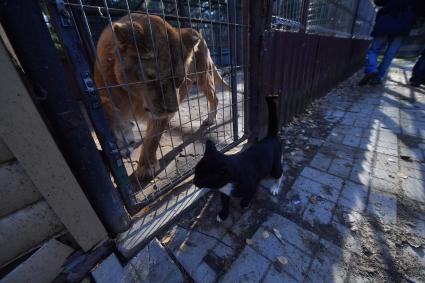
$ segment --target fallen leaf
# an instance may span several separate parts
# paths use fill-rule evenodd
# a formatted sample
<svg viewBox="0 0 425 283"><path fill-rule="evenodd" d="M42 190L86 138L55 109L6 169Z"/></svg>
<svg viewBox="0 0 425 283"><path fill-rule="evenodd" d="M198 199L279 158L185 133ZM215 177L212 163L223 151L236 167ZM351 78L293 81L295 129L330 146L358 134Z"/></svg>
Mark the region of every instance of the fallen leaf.
<svg viewBox="0 0 425 283"><path fill-rule="evenodd" d="M265 239L269 238L269 232L266 230L264 230L262 234L263 239Z"/></svg>
<svg viewBox="0 0 425 283"><path fill-rule="evenodd" d="M246 239L246 244L251 245L253 245L253 240L249 238Z"/></svg>
<svg viewBox="0 0 425 283"><path fill-rule="evenodd" d="M288 264L288 259L286 257L282 256L278 256L277 258L277 262L278 262L283 266L287 264Z"/></svg>
<svg viewBox="0 0 425 283"><path fill-rule="evenodd" d="M273 231L275 235L279 240L283 240L282 236L280 232L280 231L275 228L273 228Z"/></svg>
<svg viewBox="0 0 425 283"><path fill-rule="evenodd" d="M172 237L171 235L167 235L163 237L161 241L161 243L165 245L169 243L172 238Z"/></svg>
<svg viewBox="0 0 425 283"><path fill-rule="evenodd" d="M184 243L182 243L179 248L179 250L183 252L187 250L187 245Z"/></svg>
<svg viewBox="0 0 425 283"><path fill-rule="evenodd" d="M143 213L148 213L151 209L151 207L150 206L146 206L148 207L143 208Z"/></svg>
<svg viewBox="0 0 425 283"><path fill-rule="evenodd" d="M409 177L407 175L402 172L398 172L397 175L401 178L406 179Z"/></svg>
<svg viewBox="0 0 425 283"><path fill-rule="evenodd" d="M313 197L312 195L309 199L310 203L315 204L317 203L317 197L313 195Z"/></svg>

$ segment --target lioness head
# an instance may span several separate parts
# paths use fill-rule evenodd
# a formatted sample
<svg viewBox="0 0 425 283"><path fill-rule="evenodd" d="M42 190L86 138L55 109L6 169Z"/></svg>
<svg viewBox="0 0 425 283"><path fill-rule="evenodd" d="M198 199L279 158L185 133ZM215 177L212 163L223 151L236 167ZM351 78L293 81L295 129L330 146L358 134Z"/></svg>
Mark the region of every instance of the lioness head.
<svg viewBox="0 0 425 283"><path fill-rule="evenodd" d="M184 81L186 68L192 59L193 53L200 41L200 34L194 30L179 30L173 27L159 17L136 14L125 16L112 25L119 53L116 54L113 67L117 83L124 85L128 82L131 95L143 100L143 110L154 119L162 119L178 111L178 89Z"/></svg>

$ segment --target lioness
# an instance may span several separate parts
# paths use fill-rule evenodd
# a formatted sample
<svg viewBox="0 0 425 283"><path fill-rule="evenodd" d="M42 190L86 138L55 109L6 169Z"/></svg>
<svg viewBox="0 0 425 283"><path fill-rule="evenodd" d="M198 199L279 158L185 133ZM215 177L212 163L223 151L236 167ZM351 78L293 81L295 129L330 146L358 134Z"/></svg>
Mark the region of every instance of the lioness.
<svg viewBox="0 0 425 283"><path fill-rule="evenodd" d="M144 179L151 178L158 167L156 152L162 132L166 129L169 120L178 109L179 102L187 96L193 83L197 83L200 89L207 97L209 104L208 118L203 122L209 124L215 123L218 101L215 91L215 80L228 87L218 72L212 60L206 43L201 34L192 29L184 28L178 29L173 27L160 17L137 14L123 17L104 29L97 44L97 62L94 67L94 77L103 104L115 135L119 147L129 144L134 144L134 138L132 130L133 120L139 120L147 122L147 127L136 173L137 177Z"/></svg>

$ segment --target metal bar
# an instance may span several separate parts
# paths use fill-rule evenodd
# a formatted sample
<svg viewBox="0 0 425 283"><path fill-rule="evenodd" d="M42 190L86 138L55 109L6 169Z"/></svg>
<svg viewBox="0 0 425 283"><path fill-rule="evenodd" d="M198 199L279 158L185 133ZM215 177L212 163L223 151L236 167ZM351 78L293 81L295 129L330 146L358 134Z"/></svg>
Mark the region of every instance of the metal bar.
<svg viewBox="0 0 425 283"><path fill-rule="evenodd" d="M152 26L150 18L148 18L150 38L151 38L152 45L154 49L156 67L157 77L160 83L161 93L164 105L165 103L164 90L162 84L160 80L162 79L160 76L160 68L158 54L159 54L156 49L156 43L154 39ZM160 144L160 139L163 133L158 133L158 131L156 128L156 132L158 140L159 145L158 147L161 155L161 159L164 159L164 155ZM174 149L174 145L172 136L170 131L168 131L169 133L171 144L173 149ZM130 20L132 21L131 15L130 12L128 5L128 1L126 0L128 13L129 15ZM142 65L140 59L140 55L138 51L138 58L139 66L141 67ZM163 170L164 170L166 175L168 176L167 170L167 166L164 166ZM169 43L168 32L166 32L166 35L167 43ZM149 11L147 7L145 9L147 15L150 16ZM175 157L174 160L177 170L178 166L176 158ZM167 123L167 129L169 130L170 126L169 125L169 120ZM135 45L137 45L135 39L134 37L134 41ZM174 73L172 73L172 77L173 79L174 77ZM173 86L175 87L174 81L174 78L173 80ZM170 53L171 51L169 46L169 48L168 47ZM165 24L165 19L164 21L164 26ZM172 64L172 61L169 63Z"/></svg>
<svg viewBox="0 0 425 283"><path fill-rule="evenodd" d="M134 86L140 84L145 84L158 81L155 79L151 80L147 80L132 82L127 83L123 84L118 84L110 85L103 87L96 87L97 90L101 90L115 88L119 88L129 86ZM193 75L198 74L196 75L203 74L204 74L208 71L200 71L198 72L196 71L191 73L189 72L188 71L187 75ZM246 68L249 66L247 65L237 65L233 67L234 69L241 69ZM164 76L163 78L164 80L173 78L173 76ZM231 70L232 68L232 67L222 67L219 69L227 69Z"/></svg>
<svg viewBox="0 0 425 283"><path fill-rule="evenodd" d="M238 112L237 91L237 81L236 72L233 67L237 64L237 60L236 39L236 30L235 26L231 26L229 32L230 44L231 72L231 96L232 112L233 138L235 142L238 138ZM229 22L233 22L236 23L236 13L237 5L236 0L229 0L228 3L228 8Z"/></svg>
<svg viewBox="0 0 425 283"><path fill-rule="evenodd" d="M119 114L117 108L113 103L113 99L112 98L110 89L108 86L108 82L106 81L106 77L100 64L99 59L95 53L95 63L99 69L102 80L102 84L106 86L105 92L109 100L109 103L113 111L114 118L118 120L121 123L123 123L122 117ZM82 18L84 21L84 25L83 29L87 31L90 45L92 50L96 49L95 45L93 41L93 35L89 26L88 21L87 15L85 13L83 8L79 7L83 15ZM123 138L126 147L128 146L127 142L123 133L122 129L120 127L120 134ZM143 141L143 137L138 123L136 119L136 125L141 138ZM129 155L130 162L133 172L135 171L134 169L133 162ZM137 177L135 183L140 187L140 183ZM127 90L128 95L130 91L127 87L123 86L124 89ZM135 117L133 110L132 112L132 116ZM80 5L82 5L81 0L79 0ZM125 73L122 77L126 78Z"/></svg>
<svg viewBox="0 0 425 283"><path fill-rule="evenodd" d="M113 8L97 7L99 6L87 5L83 4L82 6L87 14L97 15L101 15L104 13L109 13L111 17L121 17L127 14L127 10L123 9ZM185 21L195 23L202 23L207 24L211 22L210 20L205 20L201 18L191 18L191 16L186 17L182 16L166 15L165 18L167 20L172 20ZM212 21L214 24L227 26L229 23L221 21ZM71 3L67 3L64 5L71 6L80 6L79 4ZM147 14L146 12L138 11L132 11L132 13L139 14ZM162 14L160 13L151 12L150 15L162 16ZM242 26L242 24L230 23L232 25L238 26Z"/></svg>
<svg viewBox="0 0 425 283"><path fill-rule="evenodd" d="M357 3L354 15L353 16L353 20L351 30L351 32L350 32L352 36L354 36L354 32L357 20L359 10L360 6L360 1L362 0L357 0Z"/></svg>
<svg viewBox="0 0 425 283"><path fill-rule="evenodd" d="M223 51L220 45L220 65L224 64L223 61ZM220 42L222 39L222 25L219 25L219 36ZM224 136L224 139L226 139L226 128L225 123L223 123L222 128ZM224 89L222 84L221 89L221 93L222 103L224 103ZM220 3L218 6L218 19L222 18L221 17ZM223 106L221 110L222 110L223 119L224 121L225 114L225 110ZM225 67L221 66L220 67L222 70L227 68L229 67ZM227 3L226 3L223 5L227 5ZM217 137L218 135L218 130L217 132ZM231 71L231 67L230 65L230 69Z"/></svg>
<svg viewBox="0 0 425 283"><path fill-rule="evenodd" d="M250 48L250 61L251 69L249 81L250 93L250 98L251 98L249 110L249 142L254 142L260 137L260 128L259 119L260 115L259 111L259 107L262 102L261 100L262 96L260 82L261 84L261 54L263 34L267 28L267 24L271 22L266 18L271 15L267 9L271 9L270 0L266 0L262 1L250 1L250 40L249 44Z"/></svg>
<svg viewBox="0 0 425 283"><path fill-rule="evenodd" d="M189 25L191 29L193 27L192 18L192 13L190 4L189 0L186 1L188 8L188 13ZM191 107L189 97L190 93L188 93L187 98L191 128L192 134L194 133L193 128L193 123L191 111ZM199 89L197 86L196 91L196 92L198 108L199 121L202 126L202 120L201 116L200 107L199 97L200 97L199 93ZM180 42L181 42L180 47L182 51L183 49L183 41L181 31L180 21L179 19L181 18L179 14L177 14ZM198 67L195 59L194 62L195 73L198 73ZM196 152L196 148L194 142L193 144L193 148L194 152ZM188 74L185 71L185 78L186 80ZM177 0L175 0L175 4L177 7ZM193 38L192 39L192 43L194 43Z"/></svg>
<svg viewBox="0 0 425 283"><path fill-rule="evenodd" d="M300 31L302 32L306 32L307 30L307 23L309 13L310 3L311 0L304 0L303 2L304 4L302 12L301 26Z"/></svg>
<svg viewBox="0 0 425 283"><path fill-rule="evenodd" d="M213 35L211 37L212 43L212 47L214 51L217 50L216 47L216 42L214 30L215 25L211 22L209 25L211 30L211 32ZM212 15L213 15L213 11L212 7L211 0L208 0L209 13ZM214 95L217 96L217 93L214 88ZM219 138L219 134L217 130L217 141ZM220 7L218 3L218 11L220 11ZM221 87L223 93L223 86L221 83ZM218 113L218 108L217 111L215 113L216 116ZM220 56L221 54L221 47L220 49ZM208 98L207 100L207 107L208 105ZM212 16L210 20L212 21ZM213 72L214 72L214 70L210 70ZM200 4L200 1L199 2ZM215 87L215 84L214 85Z"/></svg>
<svg viewBox="0 0 425 283"><path fill-rule="evenodd" d="M223 118L232 117L232 120L226 121L217 125L216 130L218 142L229 143L228 136L232 136L233 140L238 139L238 115L240 111L237 107L239 106L238 96L242 95L237 91L237 75L239 70L247 70L249 66L242 62L238 62L238 44L238 29L248 30L248 22L238 22L236 12L236 5L227 7L227 0L218 5L218 18L216 8L211 0L183 1L169 1L163 5L165 1L160 0L153 3L154 7L148 10L146 5L140 6L141 11L134 11L130 10L129 1L122 1L119 9L110 7L116 5L108 1L102 1L104 5L100 7L84 5L82 0L67 0L70 2L67 7L73 12L72 19L79 28L82 39L91 50L95 50L95 39L98 35L96 31L97 30L96 21L102 18L109 27L117 18L125 15L129 16L129 21L132 22L132 17L133 13L148 15L156 15L160 17L164 20L164 25L166 19L171 20L180 32L180 42L181 40L181 27L185 27L197 29L201 32L214 54L216 50L219 50L219 57L223 58L223 50L216 48L215 44L220 42L221 36L217 41L214 37L218 28L220 35L223 28L229 29L227 41L233 41L230 52L231 56L231 66L220 67L221 71L229 71L231 77L233 90L232 97L227 93L225 98L222 90L223 106L216 109L223 112ZM167 150L163 152L164 148L160 145L159 151L163 160L167 158L167 163L161 172L157 172L159 177L154 179L155 185L147 184L144 188L138 181L135 187L138 187L146 201L150 201L157 196L170 188L169 184L173 183L183 175L186 170L192 167L196 158L192 159L187 155L186 151L192 143L195 154L200 150L193 141L188 143L183 142L182 147L171 140L171 147L174 150L180 147L185 151L184 157L186 161L186 165L181 162L179 167L176 163L176 170L173 166L167 167L171 156L174 161L183 161L179 156L177 160L174 154L168 155ZM122 71L123 64L119 65L121 58L120 50L116 50L114 56L118 58L117 61L118 72L122 72L122 80L119 84L110 82L97 85L97 90L103 95L110 97L113 89L121 88L127 92L128 99L131 105L132 96L138 94L134 92L134 86L155 82L158 79L150 80L140 79L140 81L127 81L125 72ZM168 131L171 139L175 138L176 134L171 135L171 130L176 129L183 129L183 125L190 125L191 133L195 130L193 120L199 120L200 124L207 114L201 113L200 100L200 94L201 88L196 88L196 96L192 93L187 100L189 120L182 121L179 114L178 121L180 125L168 125ZM184 75L188 76L202 78L209 75L210 70L200 66L196 66L196 59L194 65L195 71L191 70ZM114 117L118 116L118 122L124 119L119 111L113 111ZM95 64L100 64L97 55L95 51L92 59ZM139 68L143 78L143 67L144 61L140 62L140 55L139 58ZM142 140L135 144L142 144L143 138L139 125L136 120L136 124ZM153 39L150 25L146 25L147 34ZM153 47L152 49L155 56L159 47L152 42ZM226 17L220 17L220 13L227 10L230 14ZM163 79L173 79L174 75L172 71L168 78L160 77ZM248 103L244 97L239 101L244 104ZM197 103L197 111L199 115L193 112L196 108L194 103ZM130 157L130 164L134 173L133 163ZM223 128L224 138L223 142L223 136L219 128ZM109 98L111 105L113 106L113 100ZM211 132L213 135L214 127L211 127ZM157 131L156 136L162 134ZM228 10L233 7L235 11ZM134 112L128 114L135 116ZM120 129L116 129L119 135ZM79 14L84 15L79 18ZM105 75L100 73L100 77ZM247 91L247 86L243 89ZM186 138L182 134L182 139ZM233 19L230 19L234 13ZM113 41L116 41L113 35ZM207 99L207 108L209 103ZM187 14L181 15L182 12ZM102 22L100 27L103 28ZM184 170L181 165L185 166ZM208 1L209 6L206 5Z"/></svg>
<svg viewBox="0 0 425 283"><path fill-rule="evenodd" d="M76 28L68 13L69 25L63 26L61 18L65 15L61 15L56 6L49 2L48 5L51 21L62 42L69 60L72 64L75 78L77 78L77 82L81 92L89 114L105 156L108 162L111 172L118 187L127 209L131 215L139 211L141 207L136 200L122 159L114 137L101 103L100 98L95 88L89 66L85 57L83 48L76 32Z"/></svg>
<svg viewBox="0 0 425 283"><path fill-rule="evenodd" d="M174 80L175 76L173 69L173 63L171 59L170 61L170 67L172 74L173 82L173 86L176 90L178 88L177 87ZM178 116L179 124L180 129L182 129L182 123L181 118L180 109L179 107L177 112ZM173 150L174 148L173 140L172 137L171 132L172 126L171 128L170 123L168 123L168 130L170 134L170 138L172 145ZM171 48L169 43L170 43L168 35L168 31L166 31L167 40L169 53L171 54ZM188 167L187 154L186 147L183 148L183 149L185 156L186 167L187 165ZM181 6L176 7L177 11L185 12L184 11L184 7L180 5ZM165 15L164 8L163 11L163 15L164 27L166 26ZM177 171L178 169L178 165L176 160L174 157L176 168ZM183 140L184 139L183 134L181 134L181 139ZM162 0L159 1L163 4Z"/></svg>
<svg viewBox="0 0 425 283"><path fill-rule="evenodd" d="M244 82L243 113L244 117L243 118L243 134L246 135L248 127L248 120L249 112L248 101L250 100L249 77L250 79L249 72L250 67L246 66L248 67L243 67ZM249 59L249 54L250 50L249 41L249 28L243 27L243 62L248 65ZM243 0L243 22L246 26L249 25L249 0Z"/></svg>
<svg viewBox="0 0 425 283"><path fill-rule="evenodd" d="M184 2L182 1L176 1L177 7L177 19L180 19L180 17L187 18L187 12L185 8ZM182 21L181 25L185 28L190 28L188 21ZM164 13L164 20L166 16ZM188 8L189 10L189 7Z"/></svg>
<svg viewBox="0 0 425 283"><path fill-rule="evenodd" d="M58 52L53 43L43 17L42 10L38 1L24 0L22 1L3 1L8 3L3 6L6 12L2 23L25 71L33 85L36 93L43 95L43 100L38 100L38 104L43 110L57 138L58 143L77 179L87 194L94 208L104 224L111 233L119 233L128 229L130 222L121 199L113 185L100 155L92 139L88 126L84 120L71 83L68 79ZM28 32L28 27L31 27L31 32Z"/></svg>

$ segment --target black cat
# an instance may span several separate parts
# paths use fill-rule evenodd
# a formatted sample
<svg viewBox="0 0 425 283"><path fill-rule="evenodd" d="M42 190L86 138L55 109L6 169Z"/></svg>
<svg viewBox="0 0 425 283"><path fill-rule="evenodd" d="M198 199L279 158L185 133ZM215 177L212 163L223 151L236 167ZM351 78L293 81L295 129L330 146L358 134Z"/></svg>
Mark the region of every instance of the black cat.
<svg viewBox="0 0 425 283"><path fill-rule="evenodd" d="M195 167L194 184L199 187L221 191L222 209L218 215L217 220L220 222L227 218L229 211L229 203L230 197L242 198L240 204L242 208L248 207L261 180L270 176L276 180L275 184L271 187L271 193L276 196L280 189L282 173L281 154L281 147L278 135L278 123L276 107L273 96L266 97L269 111L269 120L268 133L267 137L256 143L245 151L232 155L225 155L219 152L212 141L207 139L205 153L203 157Z"/></svg>

